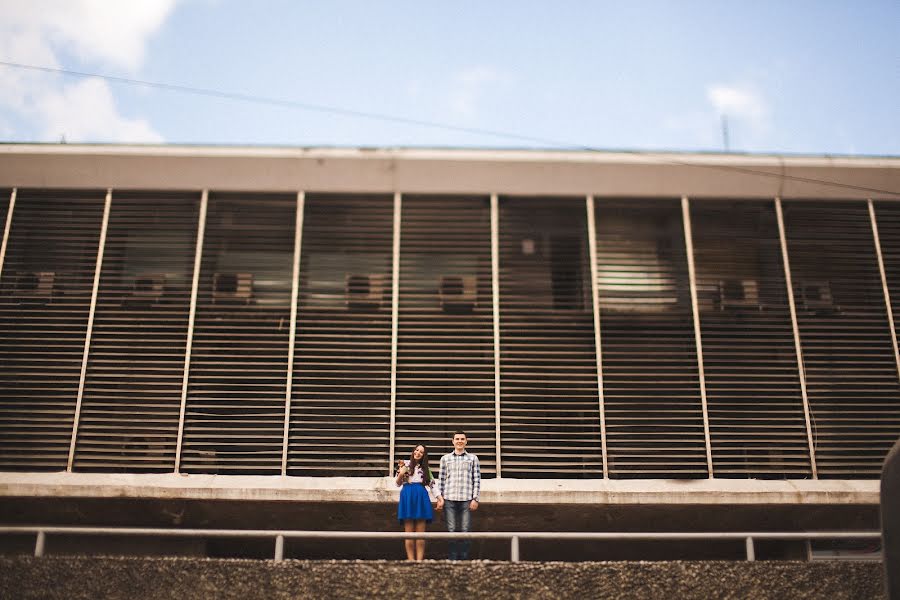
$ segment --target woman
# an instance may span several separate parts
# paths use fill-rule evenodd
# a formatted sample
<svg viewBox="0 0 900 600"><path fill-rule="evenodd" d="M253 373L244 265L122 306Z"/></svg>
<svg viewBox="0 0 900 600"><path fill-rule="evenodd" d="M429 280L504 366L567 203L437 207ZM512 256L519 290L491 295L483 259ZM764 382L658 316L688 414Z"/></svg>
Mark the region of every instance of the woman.
<svg viewBox="0 0 900 600"><path fill-rule="evenodd" d="M429 491L433 488L434 482L428 463L427 448L423 445L416 445L408 461L400 460L398 464L398 470L395 480L397 485L401 487L400 498L398 506L398 520L404 522L404 532L425 532L426 524L431 522L433 518L433 512ZM425 540L406 539L405 547L408 560L423 560L425 551Z"/></svg>

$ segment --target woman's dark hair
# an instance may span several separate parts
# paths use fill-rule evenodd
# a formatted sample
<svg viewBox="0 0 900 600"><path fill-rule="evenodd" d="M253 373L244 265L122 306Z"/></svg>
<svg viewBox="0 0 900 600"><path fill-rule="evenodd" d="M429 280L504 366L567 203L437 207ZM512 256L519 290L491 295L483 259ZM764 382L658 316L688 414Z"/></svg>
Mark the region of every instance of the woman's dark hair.
<svg viewBox="0 0 900 600"><path fill-rule="evenodd" d="M409 463L409 472L412 476L415 472L416 467L420 465L423 471L424 483L427 485L431 483L432 477L428 463L428 453L427 446L423 444L416 444L411 453ZM421 460L416 460L414 457L415 449L420 446L423 448L424 452Z"/></svg>

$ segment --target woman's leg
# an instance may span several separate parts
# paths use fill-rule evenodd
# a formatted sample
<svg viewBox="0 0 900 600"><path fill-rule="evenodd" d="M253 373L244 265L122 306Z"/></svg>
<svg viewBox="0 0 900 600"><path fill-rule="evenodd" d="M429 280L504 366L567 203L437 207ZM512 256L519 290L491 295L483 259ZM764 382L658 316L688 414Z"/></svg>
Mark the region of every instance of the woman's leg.
<svg viewBox="0 0 900 600"><path fill-rule="evenodd" d="M416 560L420 561L424 559L425 551L425 544L426 540L421 539L415 540L416 548ZM415 523L415 532L426 532L426 524L427 524L425 520L416 520Z"/></svg>
<svg viewBox="0 0 900 600"><path fill-rule="evenodd" d="M416 540L410 539L406 539L404 542L407 560L414 561L415 559L415 544ZM408 533L414 532L416 521L408 519L404 521L404 531Z"/></svg>

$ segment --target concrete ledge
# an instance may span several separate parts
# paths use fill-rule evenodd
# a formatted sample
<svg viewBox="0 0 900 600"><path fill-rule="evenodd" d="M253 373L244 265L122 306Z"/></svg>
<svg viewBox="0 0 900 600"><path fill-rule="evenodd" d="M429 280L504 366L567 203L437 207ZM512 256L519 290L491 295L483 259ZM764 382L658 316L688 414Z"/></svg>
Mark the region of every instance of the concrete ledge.
<svg viewBox="0 0 900 600"><path fill-rule="evenodd" d="M894 157L872 158L654 152L610 152L499 150L223 147L209 146L152 146L0 144L0 186L17 187L147 189L245 191L370 192L392 193L564 195L637 196L677 198L686 195L693 198L739 197L743 198L900 199L900 160Z"/></svg>
<svg viewBox="0 0 900 600"><path fill-rule="evenodd" d="M483 502L495 504L712 505L877 505L879 501L879 482L875 480L606 480L545 480L503 479L483 481L481 498ZM159 474L22 473L0 473L0 497L109 498L124 498L320 502L397 502L398 489L391 478L341 477L326 478L263 476Z"/></svg>
<svg viewBox="0 0 900 600"><path fill-rule="evenodd" d="M863 600L883 598L881 563L835 562L686 562L530 563L426 561L412 564L395 561L290 561L280 562L240 560L47 557L42 559L0 557L0 598L80 600L98 598L189 599L320 598L451 598L504 600L513 598L680 599L796 599Z"/></svg>

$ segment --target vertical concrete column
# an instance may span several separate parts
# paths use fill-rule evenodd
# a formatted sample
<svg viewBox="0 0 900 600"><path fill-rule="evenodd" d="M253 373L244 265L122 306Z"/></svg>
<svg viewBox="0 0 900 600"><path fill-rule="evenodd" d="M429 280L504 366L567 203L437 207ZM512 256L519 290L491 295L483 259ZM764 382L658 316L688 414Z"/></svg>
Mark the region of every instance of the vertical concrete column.
<svg viewBox="0 0 900 600"><path fill-rule="evenodd" d="M302 191L297 193L294 249L292 271L292 283L290 317L289 341L287 371L283 441L282 467L281 472L282 476L287 475L291 402L293 370L296 334L297 306L299 291L299 273L302 244L302 235L305 204L305 195Z"/></svg>
<svg viewBox="0 0 900 600"><path fill-rule="evenodd" d="M391 365L390 388L390 415L389 454L387 463L387 475L391 476L393 472L393 460L395 445L396 413L396 390L398 343L399 309L400 246L401 237L402 196L400 192L394 193L393 220L392 278L392 314L391 337Z"/></svg>
<svg viewBox="0 0 900 600"><path fill-rule="evenodd" d="M279 562L283 561L284 553L284 535L277 535L275 541L275 548L274 561Z"/></svg>
<svg viewBox="0 0 900 600"><path fill-rule="evenodd" d="M598 282L596 233L595 210L594 197L589 195L586 199L590 267L591 278L592 302L598 393L603 476L604 480L609 478L608 468L607 445L603 378L599 299Z"/></svg>
<svg viewBox="0 0 900 600"><path fill-rule="evenodd" d="M788 302L792 326L804 414L812 474L813 479L818 479L814 440L812 434L811 419L806 382L806 377L794 297L791 273L781 199L776 197L774 201L778 226Z"/></svg>
<svg viewBox="0 0 900 600"><path fill-rule="evenodd" d="M45 553L46 539L46 535L44 531L38 531L36 538L34 554L35 557L43 557Z"/></svg>
<svg viewBox="0 0 900 600"><path fill-rule="evenodd" d="M12 188L7 214L5 220L5 224L2 238L2 242L0 242L0 276L2 276L3 266L5 261L5 257L11 226L14 210L17 192L17 188Z"/></svg>
<svg viewBox="0 0 900 600"><path fill-rule="evenodd" d="M511 537L510 562L519 562L520 558L519 537L514 535Z"/></svg>
<svg viewBox="0 0 900 600"><path fill-rule="evenodd" d="M690 292L698 367L699 381L701 400L707 463L709 478L714 478L714 474L711 453L711 445L704 365L696 280L691 222L688 197L682 196L682 209L684 234L689 275Z"/></svg>
<svg viewBox="0 0 900 600"><path fill-rule="evenodd" d="M84 389L89 352L101 272L112 196L112 190L110 187L106 193L94 276L85 340L80 376L75 409L66 471L71 473L73 465L75 449Z"/></svg>
<svg viewBox="0 0 900 600"><path fill-rule="evenodd" d="M496 464L496 475L498 479L502 477L501 458L501 404L500 361L500 328L499 279L499 203L497 194L492 194L490 201L491 242L492 303L493 322L494 360L495 430Z"/></svg>
<svg viewBox="0 0 900 600"><path fill-rule="evenodd" d="M208 190L203 190L201 197L200 210L198 221L198 230L195 254L189 312L188 328L186 342L181 401L176 445L174 473L178 473L180 470L187 396L192 343L194 329L199 280L205 231L208 202Z"/></svg>
<svg viewBox="0 0 900 600"><path fill-rule="evenodd" d="M887 456L883 467L880 490L880 503L882 530L883 560L885 576L885 589L887 598L894 600L900 597L900 440L899 438Z"/></svg>
<svg viewBox="0 0 900 600"><path fill-rule="evenodd" d="M873 201L869 198L868 205L879 269L885 302L886 311L895 359L895 363L897 366L898 377L900 377L900 353L898 353L898 345L890 296L883 259L879 233Z"/></svg>

